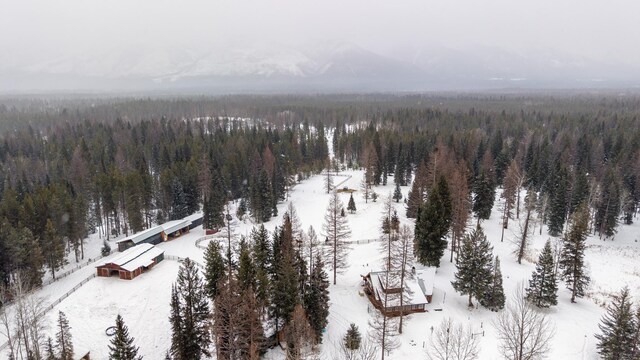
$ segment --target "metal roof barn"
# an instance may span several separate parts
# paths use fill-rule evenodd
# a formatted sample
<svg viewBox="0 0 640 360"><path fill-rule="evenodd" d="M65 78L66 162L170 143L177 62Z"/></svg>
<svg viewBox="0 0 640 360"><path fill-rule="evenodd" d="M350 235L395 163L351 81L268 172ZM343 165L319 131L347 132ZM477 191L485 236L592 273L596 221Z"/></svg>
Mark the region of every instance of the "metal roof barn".
<svg viewBox="0 0 640 360"><path fill-rule="evenodd" d="M118 256L97 267L97 275L103 277L108 277L117 274L120 279L125 279L130 280L138 276L143 272L148 270L164 259L164 250L158 248L151 244L145 243L128 249Z"/></svg>

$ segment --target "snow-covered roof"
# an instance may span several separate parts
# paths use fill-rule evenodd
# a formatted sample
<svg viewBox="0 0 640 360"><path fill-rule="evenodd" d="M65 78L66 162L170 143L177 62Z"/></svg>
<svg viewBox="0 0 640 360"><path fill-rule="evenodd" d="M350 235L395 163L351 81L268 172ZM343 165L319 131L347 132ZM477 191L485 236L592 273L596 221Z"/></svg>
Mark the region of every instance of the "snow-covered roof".
<svg viewBox="0 0 640 360"><path fill-rule="evenodd" d="M140 245L130 248L125 251L117 257L101 265L112 264L116 265L128 271L133 271L140 267L146 267L152 264L153 260L159 255L165 252L161 249L150 244L145 243Z"/></svg>
<svg viewBox="0 0 640 360"><path fill-rule="evenodd" d="M416 305L428 303L427 296L433 295L433 287L436 267L428 267L423 269L417 270L413 278L409 277L405 278L405 286L408 290L407 305ZM376 293L376 297L381 300L384 298L383 285L385 281L386 271L373 271L369 273L371 279L371 283Z"/></svg>
<svg viewBox="0 0 640 360"><path fill-rule="evenodd" d="M150 237L160 233L164 230L162 226L157 226L152 228L151 228L135 234L121 240L117 241L117 243L131 241L135 244L137 244Z"/></svg>
<svg viewBox="0 0 640 360"><path fill-rule="evenodd" d="M191 224L191 220L188 220L184 219L182 220L178 220L170 221L161 225L162 229L164 230L165 234L170 234L184 228L189 226Z"/></svg>
<svg viewBox="0 0 640 360"><path fill-rule="evenodd" d="M436 271L436 267L427 267L423 269L417 270L415 276L418 283L422 292L426 296L433 295L433 290L435 278Z"/></svg>
<svg viewBox="0 0 640 360"><path fill-rule="evenodd" d="M191 223L195 221L196 220L203 218L203 213L195 213L193 214L188 216L183 219L186 220L190 222Z"/></svg>

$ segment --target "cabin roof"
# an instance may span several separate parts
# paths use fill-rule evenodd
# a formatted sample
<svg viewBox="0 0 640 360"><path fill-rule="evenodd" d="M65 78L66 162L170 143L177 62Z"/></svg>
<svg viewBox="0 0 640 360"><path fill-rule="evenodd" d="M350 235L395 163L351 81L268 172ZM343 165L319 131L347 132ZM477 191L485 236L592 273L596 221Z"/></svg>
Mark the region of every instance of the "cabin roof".
<svg viewBox="0 0 640 360"><path fill-rule="evenodd" d="M435 276L435 267L427 267L427 268L416 270L414 277L407 277L405 280L405 288L402 292L406 295L405 299L408 301L407 305L416 305L429 303L426 296L431 296L433 293L433 287ZM369 275L373 289L377 298L382 299L384 298L384 294L383 290L385 281L386 271L371 271Z"/></svg>

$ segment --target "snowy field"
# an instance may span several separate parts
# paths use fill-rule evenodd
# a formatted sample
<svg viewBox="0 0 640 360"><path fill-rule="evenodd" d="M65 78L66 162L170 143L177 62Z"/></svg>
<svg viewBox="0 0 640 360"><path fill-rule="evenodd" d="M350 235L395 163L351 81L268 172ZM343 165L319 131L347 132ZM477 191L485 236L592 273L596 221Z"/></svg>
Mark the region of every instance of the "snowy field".
<svg viewBox="0 0 640 360"><path fill-rule="evenodd" d="M167 259L150 271L131 281L114 278L94 278L47 313L51 334L59 309L68 315L77 355L91 351L93 358L102 359L107 357L109 339L104 332L107 327L113 325L117 314L122 314L145 359L161 359L170 345L169 309L170 287L175 280L179 263ZM604 309L598 305L608 301L608 295L628 285L633 295L640 295L640 265L637 238L640 228L636 225L621 225L614 241L603 241L595 237L589 238L586 256L592 281L587 298L578 299L577 304L571 304L569 291L559 284L559 305L546 311L557 328L549 359L597 359L595 334ZM431 334L431 327L437 327L443 318L451 317L457 322L471 325L480 338L481 359L499 359L497 342L492 322L497 314L483 308L467 309L467 298L456 293L451 285L456 266L449 262L450 255L447 250L436 275L434 301L429 307L430 312L411 315L406 323L404 334L400 335L401 347L389 355L388 359L425 359L425 347ZM352 244L349 259L350 267L330 289L331 303L329 321L321 348L322 358L331 359L338 355L338 345L351 321L357 324L363 334L367 332L370 307L367 298L361 295L361 275L380 268L382 261L379 241L363 244ZM506 294L509 299L517 287L527 282L536 264L524 260L522 266L516 263L511 240L516 237L517 222L511 221L504 242L500 242L501 202L497 200L490 219L481 223L494 247L494 255L500 256ZM294 204L305 231L312 225L319 234L329 197L323 189L323 176L315 176L293 187L288 200L278 206L279 216L264 225L270 230L280 223L289 201ZM377 202L366 202L358 192L354 193L358 213L347 215L352 232L352 240L378 239L383 202L394 188L391 177L388 185L374 188L380 197ZM196 246L196 240L203 236L203 229L197 228L181 238L159 245L165 250L165 254L191 258L202 263L203 251ZM96 262L38 291L48 305L94 272ZM333 182L357 190L363 175L361 171L341 172ZM544 228L541 236L536 229L527 259L535 259L548 237ZM96 256L103 241L93 235L87 243L87 257ZM235 234L248 236L254 224L246 220L236 224ZM402 224L413 223L405 217L405 205L401 202L396 205ZM267 352L268 359L283 359L282 353L277 349ZM346 207L350 194L342 193L341 198ZM404 187L402 193L405 197L410 187Z"/></svg>

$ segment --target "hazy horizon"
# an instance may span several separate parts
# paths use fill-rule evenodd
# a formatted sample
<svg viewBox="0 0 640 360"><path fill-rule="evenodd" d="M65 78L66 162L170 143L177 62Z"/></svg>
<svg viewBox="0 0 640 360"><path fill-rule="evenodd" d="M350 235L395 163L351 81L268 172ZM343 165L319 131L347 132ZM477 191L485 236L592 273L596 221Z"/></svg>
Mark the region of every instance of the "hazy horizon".
<svg viewBox="0 0 640 360"><path fill-rule="evenodd" d="M211 82L221 88L249 90L253 87L302 89L313 87L386 90L457 89L502 87L560 87L637 86L640 82L640 49L629 41L640 38L639 3L631 1L540 1L528 3L504 0L476 1L435 1L373 2L358 0L345 3L332 0L321 2L282 0L263 2L243 0L213 2L190 0L179 2L142 0L133 2L118 0L106 2L73 0L16 2L0 0L0 42L3 50L0 59L0 90L7 92L29 89L81 89L95 85L95 89L114 90L126 82L125 88L209 88ZM239 86L237 77L253 79ZM401 84L392 89L394 81Z"/></svg>

